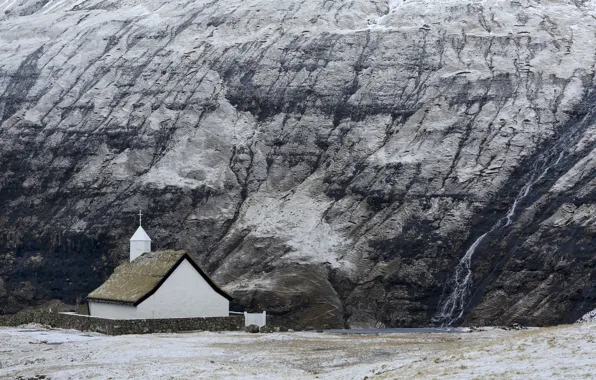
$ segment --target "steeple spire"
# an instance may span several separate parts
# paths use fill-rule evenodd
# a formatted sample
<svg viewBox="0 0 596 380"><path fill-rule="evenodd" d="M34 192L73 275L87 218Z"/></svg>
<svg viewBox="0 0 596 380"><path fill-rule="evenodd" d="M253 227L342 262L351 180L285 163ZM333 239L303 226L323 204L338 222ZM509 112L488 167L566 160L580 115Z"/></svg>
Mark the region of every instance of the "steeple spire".
<svg viewBox="0 0 596 380"><path fill-rule="evenodd" d="M151 240L141 225L142 223L142 212L143 211L139 210L139 226L134 234L130 240L130 261L132 261L146 252L151 252Z"/></svg>

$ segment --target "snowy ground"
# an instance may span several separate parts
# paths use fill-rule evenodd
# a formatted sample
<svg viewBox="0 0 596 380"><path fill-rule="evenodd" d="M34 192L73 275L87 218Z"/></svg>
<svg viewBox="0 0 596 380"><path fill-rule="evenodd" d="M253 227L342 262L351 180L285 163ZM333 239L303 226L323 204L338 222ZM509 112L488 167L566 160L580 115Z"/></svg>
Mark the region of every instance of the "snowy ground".
<svg viewBox="0 0 596 380"><path fill-rule="evenodd" d="M493 329L470 333L446 334L337 335L317 333L277 333L273 334L221 333L202 332L178 334L137 335L113 337L66 330L48 330L41 328L0 328L0 379L35 378L40 375L53 379L146 379L150 378L181 379L221 378L266 379L314 378L329 379L458 378L491 379L596 378L596 362L593 355L596 350L596 322L578 325L519 331L508 331Z"/></svg>

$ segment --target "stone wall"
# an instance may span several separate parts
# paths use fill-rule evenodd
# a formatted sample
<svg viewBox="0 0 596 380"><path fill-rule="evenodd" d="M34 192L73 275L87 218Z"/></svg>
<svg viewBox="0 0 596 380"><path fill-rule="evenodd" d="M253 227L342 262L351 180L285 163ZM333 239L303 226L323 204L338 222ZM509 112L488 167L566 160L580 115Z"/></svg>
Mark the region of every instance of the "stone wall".
<svg viewBox="0 0 596 380"><path fill-rule="evenodd" d="M198 318L118 320L97 318L78 314L39 312L22 312L17 314L0 316L0 326L17 326L30 323L37 323L57 328L72 329L83 331L89 331L112 335L157 333L164 333L201 330L206 331L242 331L244 327L244 318L239 316Z"/></svg>

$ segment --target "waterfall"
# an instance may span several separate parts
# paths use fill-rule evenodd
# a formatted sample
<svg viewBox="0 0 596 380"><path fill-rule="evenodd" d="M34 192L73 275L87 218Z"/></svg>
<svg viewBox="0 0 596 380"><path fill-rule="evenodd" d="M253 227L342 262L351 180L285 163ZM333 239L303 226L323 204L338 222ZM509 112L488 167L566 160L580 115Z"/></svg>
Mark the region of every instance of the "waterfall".
<svg viewBox="0 0 596 380"><path fill-rule="evenodd" d="M485 238L493 232L509 226L513 223L520 205L538 183L545 179L548 172L563 161L566 167L572 167L581 155L580 151L589 152L596 147L596 141L592 140L583 144L579 144L591 126L596 125L596 107L587 107L596 103L596 90L592 88L586 88L582 102L578 104L577 114L580 118L569 120L552 143L538 155L528 174L529 178L521 188L504 217L500 218L484 233L473 242L456 266L453 277L447 282L440 300L436 314L432 317L432 322L444 326L450 326L459 321L462 317L465 311L473 282L472 261L474 254Z"/></svg>
<svg viewBox="0 0 596 380"><path fill-rule="evenodd" d="M496 221L489 230L476 239L460 260L455 269L454 276L447 284L440 301L438 310L432 321L443 326L450 326L461 318L465 310L466 303L470 294L473 281L473 275L471 267L472 258L478 247L486 237L488 235L496 230L509 226L513 221L518 207L523 200L529 195L534 185L543 180L549 170L559 164L564 155L565 150L556 149L563 148L566 144L556 144L552 150L538 159L532 169L530 178L518 193L506 215ZM553 154L560 150L558 155Z"/></svg>

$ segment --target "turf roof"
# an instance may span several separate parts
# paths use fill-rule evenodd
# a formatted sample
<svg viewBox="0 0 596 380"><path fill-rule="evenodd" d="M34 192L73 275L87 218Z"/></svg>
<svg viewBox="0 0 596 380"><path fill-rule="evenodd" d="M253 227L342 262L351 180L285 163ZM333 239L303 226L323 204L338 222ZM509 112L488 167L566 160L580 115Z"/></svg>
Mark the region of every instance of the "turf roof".
<svg viewBox="0 0 596 380"><path fill-rule="evenodd" d="M187 259L199 273L210 285L215 291L229 300L233 298L217 286L210 277L205 274L185 251L167 250L145 253L131 262L127 262L117 267L105 283L88 295L87 299L92 301L128 304L136 306L154 293L183 260Z"/></svg>

